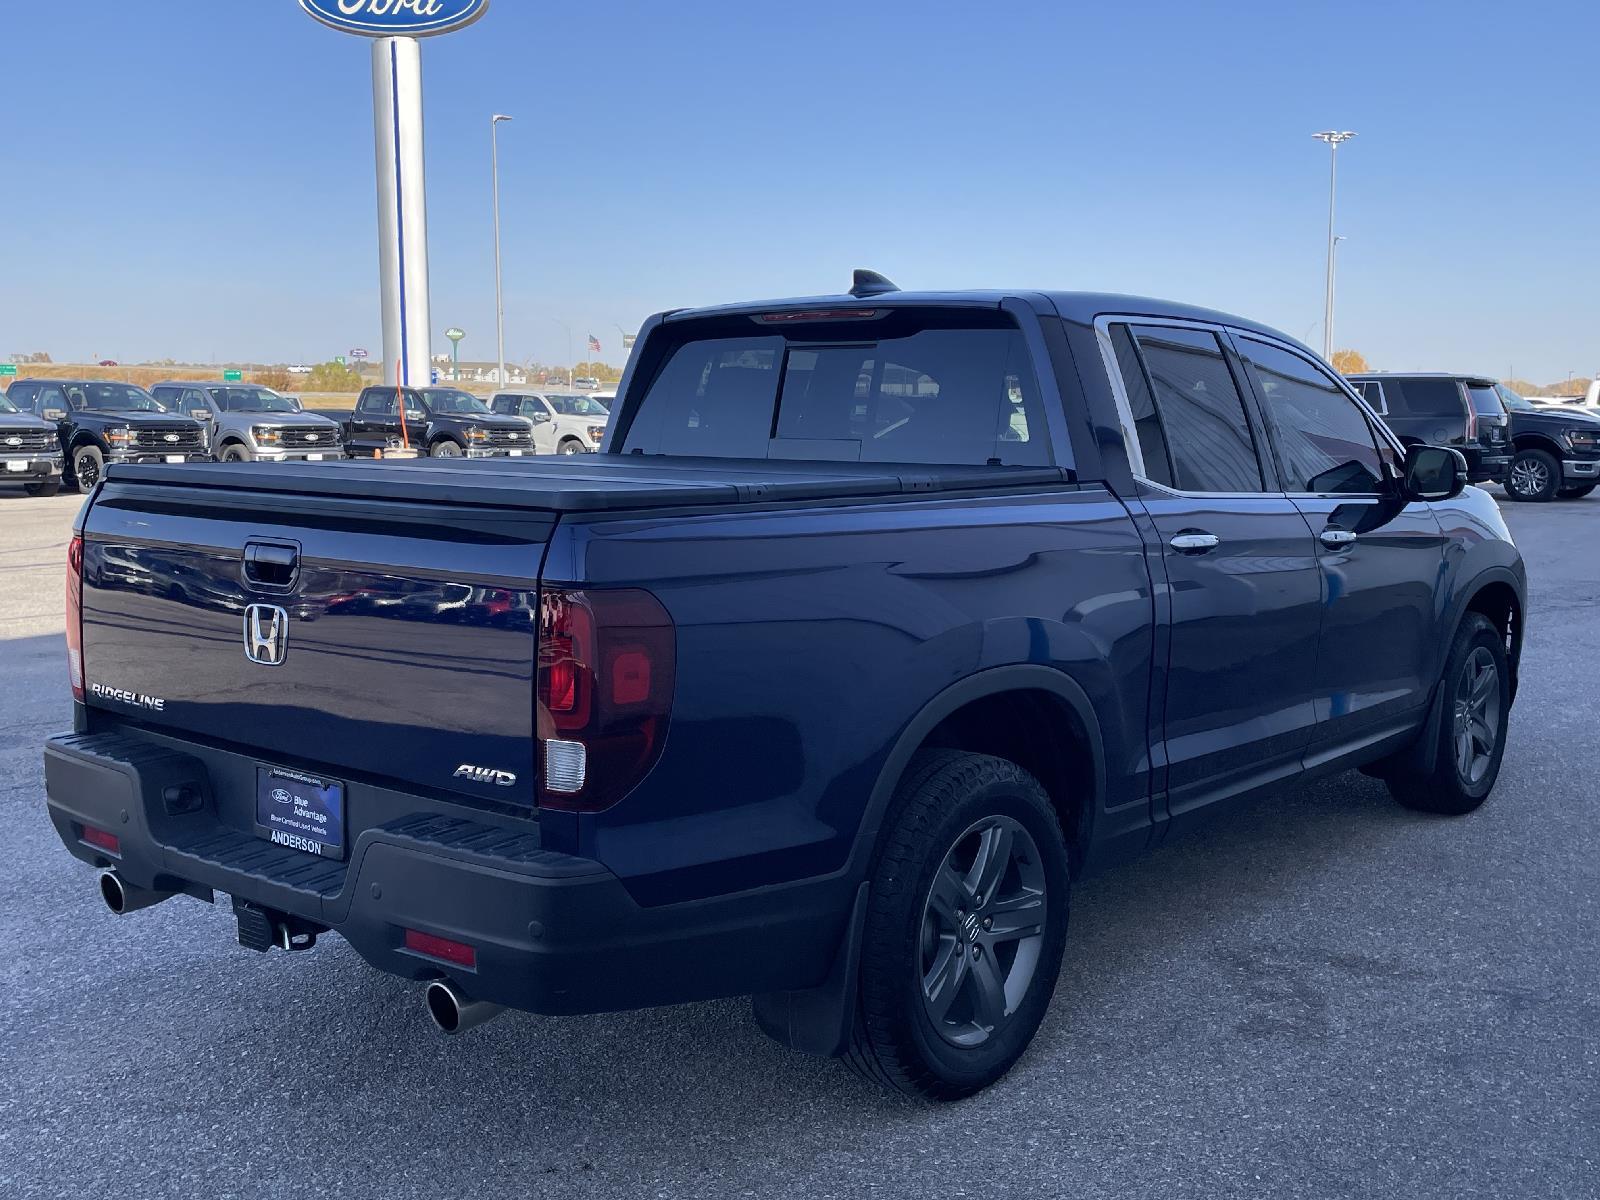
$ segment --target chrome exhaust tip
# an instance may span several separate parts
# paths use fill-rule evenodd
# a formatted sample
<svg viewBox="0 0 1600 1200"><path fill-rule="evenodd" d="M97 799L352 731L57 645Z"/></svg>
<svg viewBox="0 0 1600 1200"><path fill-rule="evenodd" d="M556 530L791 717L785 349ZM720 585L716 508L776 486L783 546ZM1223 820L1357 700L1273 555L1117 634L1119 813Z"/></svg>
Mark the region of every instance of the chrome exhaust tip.
<svg viewBox="0 0 1600 1200"><path fill-rule="evenodd" d="M505 1011L501 1005L472 1000L450 983L442 981L433 981L426 987L424 999L430 1016L437 1028L447 1035L454 1035L475 1028Z"/></svg>
<svg viewBox="0 0 1600 1200"><path fill-rule="evenodd" d="M114 871L105 871L99 875L99 887L101 898L111 912L121 916L158 904L172 897L175 893L145 889L129 883Z"/></svg>

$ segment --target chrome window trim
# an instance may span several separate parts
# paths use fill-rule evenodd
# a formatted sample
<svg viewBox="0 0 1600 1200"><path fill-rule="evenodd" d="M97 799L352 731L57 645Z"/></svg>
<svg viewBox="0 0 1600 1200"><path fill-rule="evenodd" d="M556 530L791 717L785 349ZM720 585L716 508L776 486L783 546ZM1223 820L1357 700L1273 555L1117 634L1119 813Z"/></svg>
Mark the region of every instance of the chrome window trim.
<svg viewBox="0 0 1600 1200"><path fill-rule="evenodd" d="M1229 329L1217 323L1184 318L1118 313L1096 315L1094 322L1096 337L1113 394L1128 453L1130 471L1138 482L1171 498L1205 498L1231 500L1262 498L1280 499L1288 496L1287 492L1266 489L1250 492L1185 491L1151 479L1146 473L1141 445L1109 331L1112 324L1165 327L1205 331L1217 336L1220 345L1226 345ZM1265 464L1260 461L1260 448L1257 444L1258 470L1265 480ZM1241 388L1240 400L1245 404L1246 419L1249 423L1249 409Z"/></svg>

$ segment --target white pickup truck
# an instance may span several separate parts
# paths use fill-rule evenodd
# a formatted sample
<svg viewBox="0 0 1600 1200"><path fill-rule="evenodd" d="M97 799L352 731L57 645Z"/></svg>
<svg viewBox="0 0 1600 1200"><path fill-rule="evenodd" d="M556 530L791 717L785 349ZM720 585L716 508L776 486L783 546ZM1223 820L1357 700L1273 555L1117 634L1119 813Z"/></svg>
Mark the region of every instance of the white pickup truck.
<svg viewBox="0 0 1600 1200"><path fill-rule="evenodd" d="M611 416L608 408L596 398L583 395L511 391L496 394L490 405L496 414L525 417L533 422L535 453L569 455L599 451Z"/></svg>

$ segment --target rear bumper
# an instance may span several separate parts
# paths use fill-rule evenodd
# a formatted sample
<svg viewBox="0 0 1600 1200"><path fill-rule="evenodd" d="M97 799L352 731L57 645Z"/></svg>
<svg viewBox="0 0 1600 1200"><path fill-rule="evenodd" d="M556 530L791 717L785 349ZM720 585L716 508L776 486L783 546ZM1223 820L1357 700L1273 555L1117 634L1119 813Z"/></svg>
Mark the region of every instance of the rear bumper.
<svg viewBox="0 0 1600 1200"><path fill-rule="evenodd" d="M1504 479L1509 470L1512 459L1511 454L1489 453L1469 454L1467 456L1469 468L1468 477L1470 482L1498 482Z"/></svg>
<svg viewBox="0 0 1600 1200"><path fill-rule="evenodd" d="M618 878L596 861L543 850L536 824L495 818L421 797L351 782L347 801L354 831L357 812L399 813L352 836L347 862L336 862L271 844L252 833L254 759L144 734L101 733L58 736L45 746L48 815L70 853L145 889L205 896L210 888L342 935L371 966L411 980L449 979L471 997L547 1015L598 1012L814 986L825 976L840 942L851 900L847 881L833 878L674 905L641 907ZM476 968L461 968L404 950L407 928L466 943L476 948ZM85 825L116 836L117 853L84 841Z"/></svg>

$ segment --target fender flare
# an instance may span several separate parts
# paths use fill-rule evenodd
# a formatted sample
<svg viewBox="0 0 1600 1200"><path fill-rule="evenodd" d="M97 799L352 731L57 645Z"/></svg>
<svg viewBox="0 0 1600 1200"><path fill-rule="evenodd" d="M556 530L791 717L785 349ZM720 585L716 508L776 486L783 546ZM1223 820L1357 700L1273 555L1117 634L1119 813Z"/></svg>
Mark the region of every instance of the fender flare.
<svg viewBox="0 0 1600 1200"><path fill-rule="evenodd" d="M1084 837L1089 838L1099 803L1106 793L1106 772L1103 734L1089 695L1072 676L1057 668L1035 663L1019 663L983 669L955 683L936 695L903 727L886 758L868 799L850 861L852 877L864 879L881 834L882 826L895 791L915 752L942 721L971 702L1007 693L1025 691L1044 691L1067 703L1087 734L1092 764L1093 793L1085 811Z"/></svg>
<svg viewBox="0 0 1600 1200"><path fill-rule="evenodd" d="M1453 641L1472 600L1490 583L1503 583L1510 587L1518 600L1518 619L1513 630L1513 645L1509 653L1511 661L1511 691L1514 702L1517 688L1517 678L1526 609L1525 583L1509 567L1494 565L1485 568L1473 575L1468 583L1459 588L1443 627L1448 631L1448 639L1443 643L1447 648ZM1429 775L1436 765L1439 736L1445 716L1445 698L1442 678L1434 684L1434 694L1422 729L1403 760L1412 774ZM1445 664L1441 658L1438 671L1442 677Z"/></svg>

